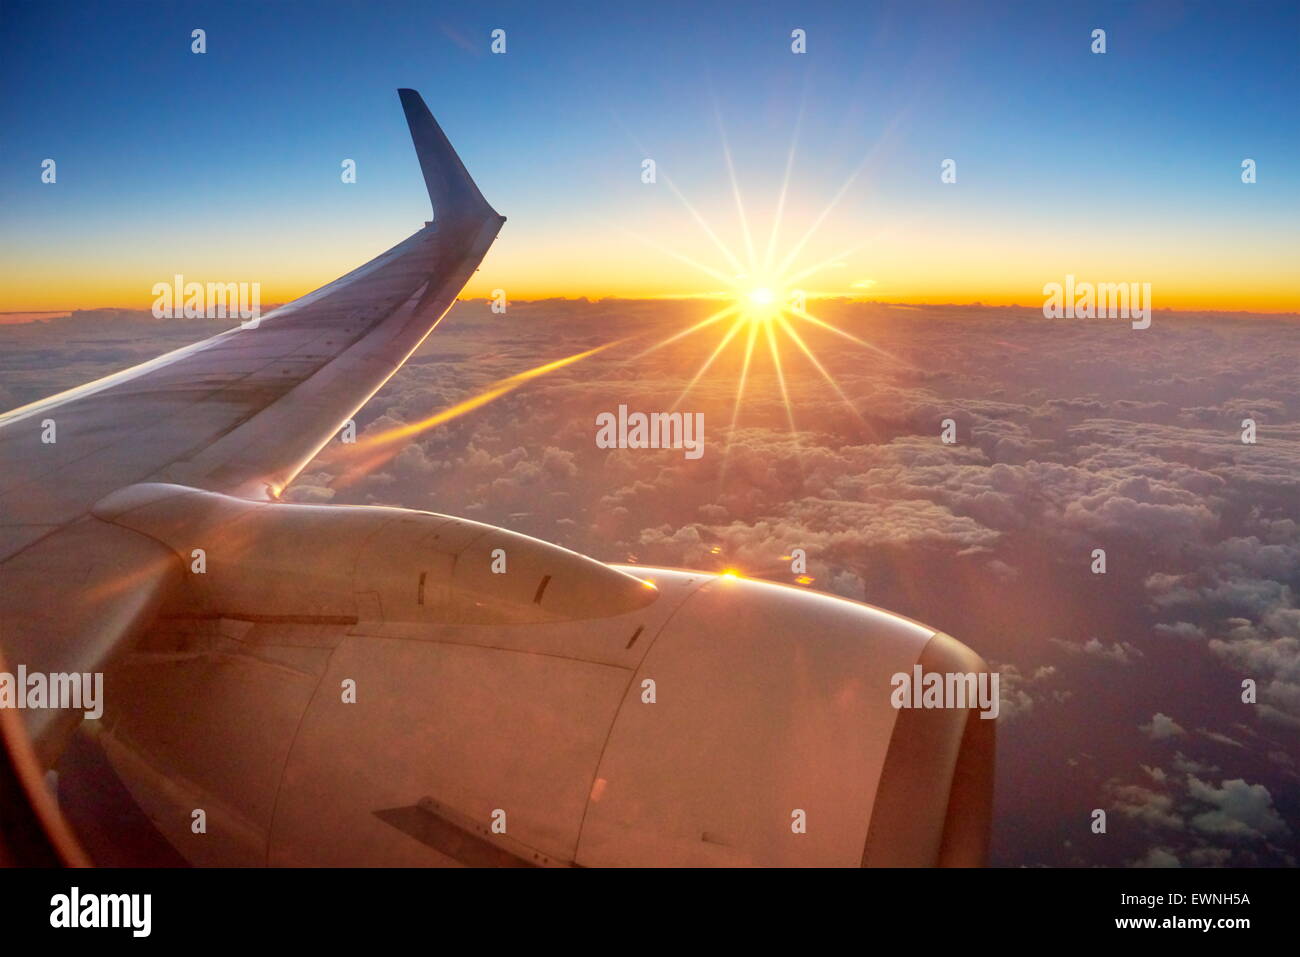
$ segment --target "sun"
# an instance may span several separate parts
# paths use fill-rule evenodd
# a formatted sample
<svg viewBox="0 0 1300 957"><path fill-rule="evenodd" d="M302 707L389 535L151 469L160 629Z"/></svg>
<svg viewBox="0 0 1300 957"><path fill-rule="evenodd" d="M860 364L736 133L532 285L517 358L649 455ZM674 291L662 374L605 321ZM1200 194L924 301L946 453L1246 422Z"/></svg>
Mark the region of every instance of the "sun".
<svg viewBox="0 0 1300 957"><path fill-rule="evenodd" d="M746 270L737 256L723 246L725 255L736 271L730 274L678 256L731 288L714 296L722 300L722 307L705 318L652 345L633 358L637 359L712 326L726 330L671 408L676 410L717 360L734 342L742 354L728 438L735 430L751 367L757 352L767 351L792 433L797 433L779 342L789 343L820 375L859 420L860 414L796 327L816 327L892 359L885 351L808 312L808 293L796 284L827 266L825 262L798 271L789 267L807 237L788 253L779 267L771 268L775 242L774 236L761 269L753 259ZM753 247L748 238L745 246Z"/></svg>
<svg viewBox="0 0 1300 957"><path fill-rule="evenodd" d="M729 347L743 354L739 362L730 428L726 430L723 458L724 470L754 361L766 351L792 435L799 436L787 381L782 347L814 369L858 420L867 422L801 333L807 331L831 333L892 362L907 365L903 360L815 315L809 302L837 294L812 292L803 288L807 280L841 262L864 245L860 242L828 258L805 267L796 266L812 238L866 165L866 159L853 171L826 208L812 222L805 232L781 254L777 247L796 153L792 144L765 247L759 247L751 230L724 133L723 148L744 248L732 250L660 167L659 175L722 256L725 265L714 267L634 233L630 235L697 269L718 283L711 291L700 291L701 298L721 300L720 309L628 358L631 362L709 328L722 333L714 348L693 375L671 408L676 410Z"/></svg>
<svg viewBox="0 0 1300 957"><path fill-rule="evenodd" d="M783 291L772 282L755 285L739 285L734 294L735 303L741 317L752 322L769 322L781 314L784 297Z"/></svg>

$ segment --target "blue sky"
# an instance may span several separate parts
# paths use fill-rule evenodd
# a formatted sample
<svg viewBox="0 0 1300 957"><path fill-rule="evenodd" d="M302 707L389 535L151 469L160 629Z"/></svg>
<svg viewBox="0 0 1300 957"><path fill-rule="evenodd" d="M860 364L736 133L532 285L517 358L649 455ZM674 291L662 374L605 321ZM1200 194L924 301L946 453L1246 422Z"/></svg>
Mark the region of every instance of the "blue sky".
<svg viewBox="0 0 1300 957"><path fill-rule="evenodd" d="M882 247L843 267L831 284L879 272L882 295L925 299L924 261L938 291L1015 288L1074 269L1128 270L1195 287L1218 262L1225 282L1262 282L1297 261L1300 13L1294 4L1142 3L1092 4L632 4L610 11L566 4L9 2L1 30L2 119L11 136L0 166L4 253L30 281L5 283L0 309L34 308L32 284L54 280L51 262L83 266L69 306L123 293L120 276L166 274L180 235L185 236L183 266L238 271L266 262L269 283L303 292L403 238L428 211L394 90L419 88L493 204L511 219L489 261L494 282L528 290L561 271L568 292L681 292L691 288L680 264L627 239L623 227L713 265L718 254L668 189L647 190L638 180L640 160L652 155L732 250L743 246L721 151L721 117L754 230L766 236L801 107L802 123L786 228L791 243L870 156L808 251L827 256L849 241L883 232ZM1243 190L1236 171L1246 155L1259 163L1259 183ZM938 161L957 158L957 189L938 187ZM57 188L39 183L39 163L46 156L59 161ZM792 55L789 34L796 26L808 31L808 54ZM358 183L340 187L339 162L357 160ZM1093 27L1107 29L1107 54L1088 52ZM489 54L489 33L507 30L507 55ZM208 53L191 54L189 33L206 29ZM1042 258L1022 277L1011 267L1031 251Z"/></svg>

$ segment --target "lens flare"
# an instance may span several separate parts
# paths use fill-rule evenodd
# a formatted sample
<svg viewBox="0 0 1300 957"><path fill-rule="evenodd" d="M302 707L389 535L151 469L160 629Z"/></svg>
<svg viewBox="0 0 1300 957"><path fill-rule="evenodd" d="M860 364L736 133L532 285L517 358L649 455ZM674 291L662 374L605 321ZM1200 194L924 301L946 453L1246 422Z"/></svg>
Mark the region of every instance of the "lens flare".
<svg viewBox="0 0 1300 957"><path fill-rule="evenodd" d="M351 446L343 445L336 446L336 456L346 459L345 471L330 484L334 488L347 487L366 475L370 474L393 458L416 436L488 404L533 380L583 360L621 343L627 340L619 340L566 357L548 362L494 383L478 394L424 419L366 436L363 440Z"/></svg>
<svg viewBox="0 0 1300 957"><path fill-rule="evenodd" d="M726 245L717 231L662 170L661 174L690 217L721 254L725 265L715 268L668 249L659 249L729 287L726 292L700 292L699 297L729 299L731 304L640 352L633 360L716 325L721 332L719 340L672 407L676 409L733 342L742 350L727 450L738 422L752 363L767 355L781 393L792 435L799 436L787 380L788 363L782 362L782 346L789 346L818 373L861 423L864 419L795 325L830 332L890 361L907 366L901 359L813 314L809 301L823 296L802 288L802 283L861 247L856 246L808 266L798 266L799 256L869 162L871 154L858 165L805 232L781 255L776 245L786 211L786 201L795 159L795 141L791 145L775 214L760 262L727 141L719 116L719 130L743 245L739 253ZM755 343L761 339L768 347L756 356Z"/></svg>

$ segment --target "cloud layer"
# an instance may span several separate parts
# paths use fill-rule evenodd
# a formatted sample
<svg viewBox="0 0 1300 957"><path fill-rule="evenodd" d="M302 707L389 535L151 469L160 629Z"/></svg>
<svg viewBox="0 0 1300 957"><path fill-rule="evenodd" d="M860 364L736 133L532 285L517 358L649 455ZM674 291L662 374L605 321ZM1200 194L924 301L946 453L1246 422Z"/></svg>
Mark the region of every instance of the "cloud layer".
<svg viewBox="0 0 1300 957"><path fill-rule="evenodd" d="M618 409L669 411L722 337L719 325L645 353L704 314L700 302L550 302L513 304L504 318L477 302L461 302L414 358L357 416L360 439L425 418L530 367L617 340L622 344L539 379L370 459L336 442L285 493L293 501L399 505L473 517L557 542L603 559L743 571L784 581L796 579L788 555L803 548L812 586L915 617L962 639L1003 671L994 862L1005 864L1209 865L1294 863L1300 831L1300 607L1300 324L1291 319L1158 314L1147 331L1104 321L1051 321L1024 310L818 303L818 315L864 341L869 348L804 323L797 330L835 385L787 338L779 350L789 409L763 332L758 333L740 407L735 406L747 336L741 332L676 407L705 413L705 454L694 462L677 449L598 449L596 414ZM66 380L125 359L93 334L60 338L52 325L25 333L0 373L0 398L28 402L39 378ZM133 354L164 333L142 323ZM1107 834L1092 833L1090 812L1108 809ZM1243 442L1244 420L1254 420L1254 443ZM941 441L949 419L956 443Z"/></svg>

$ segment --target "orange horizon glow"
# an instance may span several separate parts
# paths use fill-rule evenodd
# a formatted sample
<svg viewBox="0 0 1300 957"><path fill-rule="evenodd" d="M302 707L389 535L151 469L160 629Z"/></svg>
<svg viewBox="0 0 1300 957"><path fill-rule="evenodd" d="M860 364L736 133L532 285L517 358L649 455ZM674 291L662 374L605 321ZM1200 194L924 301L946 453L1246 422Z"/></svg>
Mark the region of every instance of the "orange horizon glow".
<svg viewBox="0 0 1300 957"><path fill-rule="evenodd" d="M701 206L672 189L676 210L575 221L557 230L537 221L509 222L460 296L466 300L487 299L499 288L514 302L554 299L706 299L732 296L738 285L778 275L813 299L835 298L916 306L974 304L1042 308L1043 286L1072 274L1080 281L1150 283L1155 310L1300 313L1300 284L1294 283L1294 254L1286 237L1269 233L1247 247L1203 232L1180 233L1176 241L1156 243L1151 235L1106 237L1077 248L1071 236L1044 232L1042 223L994 226L937 220L924 214L880 224L847 207L843 186L826 207L788 201L783 193L748 211L733 179L731 195ZM258 282L263 308L292 301L318 289L392 246L402 233L390 223L358 227L341 224L268 247L231 234L196 238L178 249L173 240L120 234L111 223L82 235L57 258L42 254L39 248L14 248L0 285L0 324L13 314L107 308L150 309L153 285L179 274L194 282ZM636 232L619 225L635 221Z"/></svg>
<svg viewBox="0 0 1300 957"><path fill-rule="evenodd" d="M37 291L8 281L0 285L0 324L23 322L79 310L114 309L148 311L154 298L146 293L157 279L151 276L137 281L95 285L74 280ZM1045 297L1034 287L1004 285L970 286L948 283L926 289L879 280L872 284L870 295L851 289L807 290L808 299L922 307L959 305L1039 309ZM1300 313L1300 293L1285 281L1232 292L1209 280L1193 285L1167 286L1157 278L1150 280L1155 311L1255 313L1268 315ZM458 298L470 301L490 301L492 289L505 288L511 302L522 303L544 300L711 301L731 298L727 291L701 292L697 282L693 288L654 288L638 282L598 282L581 288L555 282L512 288L501 279L481 280L476 276ZM262 310L297 300L337 277L332 275L290 284L261 284ZM1043 282L1061 282L1064 273L1045 277ZM1140 277L1123 274L1116 281L1138 281ZM1091 274L1077 270L1073 273L1082 282ZM1096 273L1105 278L1093 281L1112 281L1105 273Z"/></svg>

